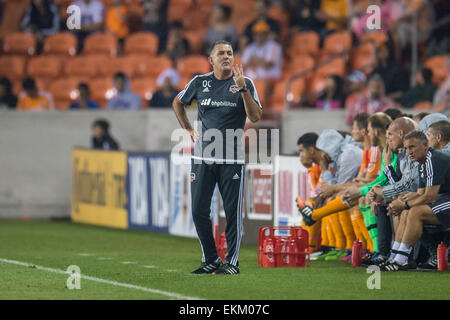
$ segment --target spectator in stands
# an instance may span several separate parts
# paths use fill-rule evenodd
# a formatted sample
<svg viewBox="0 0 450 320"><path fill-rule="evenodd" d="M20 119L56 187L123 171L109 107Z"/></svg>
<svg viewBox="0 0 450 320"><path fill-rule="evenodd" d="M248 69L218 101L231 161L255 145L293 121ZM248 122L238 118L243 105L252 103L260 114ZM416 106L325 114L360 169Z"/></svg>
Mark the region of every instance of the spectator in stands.
<svg viewBox="0 0 450 320"><path fill-rule="evenodd" d="M80 8L81 16L81 29L74 31L78 39L78 52L82 51L84 39L89 35L102 30L104 22L104 6L102 2L98 0L79 0L73 3Z"/></svg>
<svg viewBox="0 0 450 320"><path fill-rule="evenodd" d="M78 100L74 102L70 105L70 109L72 110L89 109L100 109L99 104L96 102L90 99L90 89L88 85L83 82L78 85Z"/></svg>
<svg viewBox="0 0 450 320"><path fill-rule="evenodd" d="M107 10L106 15L106 27L108 31L115 35L118 39L119 54L122 52L124 41L126 37L129 33L129 28L127 22L127 15L128 11L126 5L124 4L124 0L114 0L111 7Z"/></svg>
<svg viewBox="0 0 450 320"><path fill-rule="evenodd" d="M189 43L187 39L183 37L183 24L179 21L174 21L171 26L169 31L165 49L165 53L173 60L175 61L190 54L190 48Z"/></svg>
<svg viewBox="0 0 450 320"><path fill-rule="evenodd" d="M0 80L0 109L15 109L17 104L17 98L12 92L12 85L10 81L7 77L1 77Z"/></svg>
<svg viewBox="0 0 450 320"><path fill-rule="evenodd" d="M39 90L38 89L35 82L33 78L27 78L23 80L22 85L24 92L20 94L17 106L17 110L45 110L54 109L53 100L50 94L46 92Z"/></svg>
<svg viewBox="0 0 450 320"><path fill-rule="evenodd" d="M408 76L406 72L400 63L395 60L393 51L391 46L388 45L388 43L383 43L378 47L376 51L377 61L377 67L373 70L372 74L379 74L383 81L385 88L385 92L387 96L393 100L400 101L404 93L408 90L409 84Z"/></svg>
<svg viewBox="0 0 450 320"><path fill-rule="evenodd" d="M311 0L300 0L295 2L295 6L290 10L291 18L290 17L291 25L291 31L295 32L312 31L319 33L324 26L324 24L317 19L318 12L320 11L321 1Z"/></svg>
<svg viewBox="0 0 450 320"><path fill-rule="evenodd" d="M114 140L110 134L109 130L110 126L108 121L103 119L98 119L94 121L92 127L93 131L92 142L92 149L111 150L119 150L119 144Z"/></svg>
<svg viewBox="0 0 450 320"><path fill-rule="evenodd" d="M401 100L401 105L406 108L412 108L416 104L423 101L432 101L434 95L437 88L432 82L432 70L426 68L422 68L416 75L416 85L408 90L405 94Z"/></svg>
<svg viewBox="0 0 450 320"><path fill-rule="evenodd" d="M434 123L430 125L427 131L428 140L429 144L432 148L438 149L449 154L450 156L450 122L443 120Z"/></svg>
<svg viewBox="0 0 450 320"><path fill-rule="evenodd" d="M170 108L175 97L179 91L175 87L180 82L180 77L176 69L167 69L160 74L157 79L157 84L160 89L153 94L152 98L149 102L149 107L156 107L156 108L160 107L164 108L166 107Z"/></svg>
<svg viewBox="0 0 450 320"><path fill-rule="evenodd" d="M275 41L270 39L270 26L263 21L260 21L254 25L252 29L254 40L244 51L242 57L242 61L246 75L253 79L269 79L276 80L281 77L282 55L282 47Z"/></svg>
<svg viewBox="0 0 450 320"><path fill-rule="evenodd" d="M229 24L229 20L232 12L232 8L228 6L222 5L218 5L214 6L210 19L210 25L206 33L204 45L205 52L209 57L209 52L211 48L216 41L225 40L231 43L234 50L237 51L238 39L239 41L238 33L235 27Z"/></svg>
<svg viewBox="0 0 450 320"><path fill-rule="evenodd" d="M248 44L254 42L253 28L258 22L262 21L269 25L270 32L269 33L269 38L272 40L276 40L279 38L281 29L278 21L269 17L268 15L269 1L265 0L257 0L255 3L256 18L249 23L245 28L244 33L241 37L239 41L239 46L240 50L244 50Z"/></svg>
<svg viewBox="0 0 450 320"><path fill-rule="evenodd" d="M344 107L345 97L343 91L343 83L342 78L336 75L331 75L326 78L325 87L322 93L319 97L316 102L316 108L318 109L327 110L340 109Z"/></svg>
<svg viewBox="0 0 450 320"><path fill-rule="evenodd" d="M30 4L27 8L21 23L21 29L26 32L33 34L37 41L37 51L39 54L43 46L44 38L58 32L60 25L60 19L58 7L52 0L32 0Z"/></svg>
<svg viewBox="0 0 450 320"><path fill-rule="evenodd" d="M115 96L107 102L107 109L112 110L136 110L141 108L141 99L138 95L133 93L130 88L130 82L127 76L122 72L117 72L113 77L114 85L117 92Z"/></svg>
<svg viewBox="0 0 450 320"><path fill-rule="evenodd" d="M320 11L316 11L316 17L320 22L325 23L325 28L323 28L320 34L322 39L328 34L335 31L341 31L346 29L348 13L347 0L322 0L321 2Z"/></svg>
<svg viewBox="0 0 450 320"><path fill-rule="evenodd" d="M165 50L169 27L166 19L167 15L169 0L141 0L141 5L144 9L144 13L142 18L143 22L143 29L146 31L150 31L154 33L158 36L159 40L159 45L158 52L161 53Z"/></svg>
<svg viewBox="0 0 450 320"><path fill-rule="evenodd" d="M387 109L394 106L396 104L384 94L384 86L383 81L380 75L374 74L369 78L367 86L368 89L366 94L364 94L350 101L347 106L347 124L350 125L353 123L353 119L356 114L364 112L371 114L378 112L382 112Z"/></svg>

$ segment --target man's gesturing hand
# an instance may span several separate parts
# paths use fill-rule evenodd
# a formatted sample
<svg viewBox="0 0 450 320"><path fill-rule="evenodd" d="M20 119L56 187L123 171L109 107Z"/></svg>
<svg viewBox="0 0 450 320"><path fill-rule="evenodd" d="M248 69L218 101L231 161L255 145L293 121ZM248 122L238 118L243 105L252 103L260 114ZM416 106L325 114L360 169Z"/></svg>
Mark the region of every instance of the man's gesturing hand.
<svg viewBox="0 0 450 320"><path fill-rule="evenodd" d="M235 65L237 66L233 66L233 80L234 80L236 85L241 89L245 86L245 82L243 69L242 65Z"/></svg>
<svg viewBox="0 0 450 320"><path fill-rule="evenodd" d="M194 142L194 143L198 140L199 136L199 132L196 130L192 128L188 129L186 129L191 138L192 142Z"/></svg>

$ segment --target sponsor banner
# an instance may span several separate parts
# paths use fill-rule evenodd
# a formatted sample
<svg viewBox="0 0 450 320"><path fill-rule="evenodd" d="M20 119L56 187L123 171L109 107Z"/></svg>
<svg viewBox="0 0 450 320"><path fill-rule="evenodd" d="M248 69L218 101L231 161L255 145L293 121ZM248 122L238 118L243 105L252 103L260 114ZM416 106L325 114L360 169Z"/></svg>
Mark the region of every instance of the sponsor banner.
<svg viewBox="0 0 450 320"><path fill-rule="evenodd" d="M246 180L246 193L245 197L246 199L246 215L249 220L272 220L272 164L249 164L245 168L246 172L245 176Z"/></svg>
<svg viewBox="0 0 450 320"><path fill-rule="evenodd" d="M72 204L71 217L73 221L78 222L110 227L126 229L128 226L126 202L127 202L126 182L127 162L127 154L124 152L106 151L83 149L73 149L72 154Z"/></svg>
<svg viewBox="0 0 450 320"><path fill-rule="evenodd" d="M301 215L298 211L295 201L296 196L300 196L305 200L309 197L311 186L308 170L300 163L298 156L276 156L274 160L274 185L273 189L274 209L274 226L285 225L293 226L296 225L301 225L302 219Z"/></svg>
<svg viewBox="0 0 450 320"><path fill-rule="evenodd" d="M127 206L128 212L128 221L130 229L143 229L151 231L168 232L168 227L170 211L169 192L170 192L169 177L169 153L128 153L128 159L127 164L128 168L127 183L127 188L129 201Z"/></svg>
<svg viewBox="0 0 450 320"><path fill-rule="evenodd" d="M197 238L197 233L192 219L190 186L191 178L191 154L186 155L172 154L170 166L171 173L170 190L170 196L171 212L169 220L169 233L176 235ZM218 220L219 194L217 186L216 187L211 202L211 218L213 223L213 227L218 224Z"/></svg>

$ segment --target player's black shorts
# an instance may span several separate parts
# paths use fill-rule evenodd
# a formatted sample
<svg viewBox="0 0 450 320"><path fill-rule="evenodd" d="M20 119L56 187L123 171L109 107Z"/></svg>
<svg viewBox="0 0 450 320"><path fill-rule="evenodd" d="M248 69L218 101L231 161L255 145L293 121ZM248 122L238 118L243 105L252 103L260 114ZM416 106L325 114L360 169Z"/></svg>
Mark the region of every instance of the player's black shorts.
<svg viewBox="0 0 450 320"><path fill-rule="evenodd" d="M450 194L446 193L447 194L438 194L438 196L437 201L429 205L431 209L436 215L442 225L447 229L450 225Z"/></svg>

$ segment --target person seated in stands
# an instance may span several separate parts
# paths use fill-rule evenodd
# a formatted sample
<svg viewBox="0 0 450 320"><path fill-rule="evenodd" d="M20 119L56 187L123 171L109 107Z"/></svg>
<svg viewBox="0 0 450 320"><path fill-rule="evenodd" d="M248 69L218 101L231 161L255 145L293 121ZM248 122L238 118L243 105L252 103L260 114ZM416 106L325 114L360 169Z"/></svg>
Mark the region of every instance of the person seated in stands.
<svg viewBox="0 0 450 320"><path fill-rule="evenodd" d="M402 65L397 61L395 59L392 47L387 42L382 44L377 48L376 52L377 60L377 64L376 68L372 71L372 75L376 74L380 75L383 81L385 88L385 94L391 99L399 102L402 97L409 87L409 81L408 76Z"/></svg>
<svg viewBox="0 0 450 320"><path fill-rule="evenodd" d="M94 121L92 127L93 133L91 145L92 149L111 150L119 150L119 145L115 139L111 136L109 130L110 126L108 121L103 119L98 119Z"/></svg>
<svg viewBox="0 0 450 320"><path fill-rule="evenodd" d="M289 11L291 16L290 20L291 22L291 32L293 33L307 31L314 31L319 33L324 26L324 24L317 19L317 14L320 10L321 2L312 0L300 0L296 1L294 7Z"/></svg>
<svg viewBox="0 0 450 320"><path fill-rule="evenodd" d="M245 48L242 57L242 62L244 69L245 75L255 80L264 80L265 92L265 96L262 101L266 101L271 94L275 82L281 78L282 62L282 47L275 41L270 39L270 26L263 21L260 21L254 25L252 29L255 41Z"/></svg>
<svg viewBox="0 0 450 320"><path fill-rule="evenodd" d="M165 54L173 60L176 61L190 54L190 48L188 40L183 36L183 24L179 21L174 21L171 25L168 35L165 50Z"/></svg>
<svg viewBox="0 0 450 320"><path fill-rule="evenodd" d="M239 47L241 51L245 49L247 45L255 41L253 32L253 28L257 23L262 21L266 23L269 27L269 33L268 37L272 40L278 40L280 36L281 29L280 25L278 21L269 17L268 14L269 5L269 1L265 0L257 0L255 3L256 18L249 23L245 28L244 33L240 38L239 43Z"/></svg>
<svg viewBox="0 0 450 320"><path fill-rule="evenodd" d="M78 39L78 52L82 52L84 39L89 35L102 30L104 25L104 6L102 2L98 0L79 0L73 3L73 4L79 7L81 15L81 27L79 30L75 30L75 34Z"/></svg>
<svg viewBox="0 0 450 320"><path fill-rule="evenodd" d="M108 101L107 105L107 109L112 110L136 110L141 108L141 99L139 95L133 93L130 88L130 82L127 76L122 72L117 72L113 78L114 84L116 91L116 95L112 99Z"/></svg>
<svg viewBox="0 0 450 320"><path fill-rule="evenodd" d="M117 37L118 41L118 48L119 46L118 52L121 53L123 49L124 41L126 37L129 33L129 28L127 22L127 15L128 11L126 5L124 4L124 0L114 0L111 7L107 10L106 15L106 29Z"/></svg>
<svg viewBox="0 0 450 320"><path fill-rule="evenodd" d="M12 85L10 81L7 77L1 77L0 80L0 109L15 109L17 104L17 96L15 96L12 92Z"/></svg>
<svg viewBox="0 0 450 320"><path fill-rule="evenodd" d="M425 68L421 68L416 75L416 85L408 90L402 98L401 101L401 105L406 108L412 108L416 104L423 101L428 101L432 102L435 93L437 88L432 82L432 78L433 74L431 69Z"/></svg>
<svg viewBox="0 0 450 320"><path fill-rule="evenodd" d="M90 99L90 90L89 86L85 83L81 82L78 86L78 97L77 101L76 101L71 104L69 109L73 110L100 109L99 104L96 102Z"/></svg>
<svg viewBox="0 0 450 320"><path fill-rule="evenodd" d="M235 27L230 24L229 21L232 11L231 7L219 4L219 5L214 6L210 19L210 24L207 30L204 44L205 54L209 55L210 50L215 42L222 40L229 41L232 45L232 47L236 52L239 38L238 33Z"/></svg>
<svg viewBox="0 0 450 320"><path fill-rule="evenodd" d="M322 93L319 97L316 102L316 108L323 110L329 110L342 109L344 106L345 97L343 91L343 83L342 78L336 75L331 75L326 78L325 87Z"/></svg>
<svg viewBox="0 0 450 320"><path fill-rule="evenodd" d="M32 0L30 4L27 8L21 23L21 29L26 32L33 34L37 41L37 52L40 53L44 42L44 38L53 34L59 31L60 21L59 11L57 6L53 0Z"/></svg>
<svg viewBox="0 0 450 320"><path fill-rule="evenodd" d="M54 109L53 99L50 94L37 88L34 78L25 78L22 83L22 87L24 91L20 93L18 102L17 107L18 110L47 110Z"/></svg>
<svg viewBox="0 0 450 320"><path fill-rule="evenodd" d="M371 114L378 112L382 112L389 108L394 107L395 103L389 98L385 94L385 89L383 81L380 75L374 73L369 79L367 83L367 93L361 95L356 98L351 100L346 106L347 112L347 124L353 123L353 119L356 114L364 112Z"/></svg>
<svg viewBox="0 0 450 320"><path fill-rule="evenodd" d="M321 3L320 10L316 12L316 17L320 22L325 24L325 28L321 29L320 35L322 39L327 35L333 32L338 31L342 31L346 29L348 16L348 9L346 0L322 0Z"/></svg>
<svg viewBox="0 0 450 320"><path fill-rule="evenodd" d="M169 27L166 19L169 0L141 0L140 3L144 11L142 18L143 26L143 30L153 32L158 36L159 40L158 53L161 53L165 50Z"/></svg>
<svg viewBox="0 0 450 320"><path fill-rule="evenodd" d="M174 97L180 92L176 88L180 80L178 72L174 69L167 69L160 74L157 79L157 84L160 89L153 94L152 98L149 102L149 107L156 108L171 108Z"/></svg>

